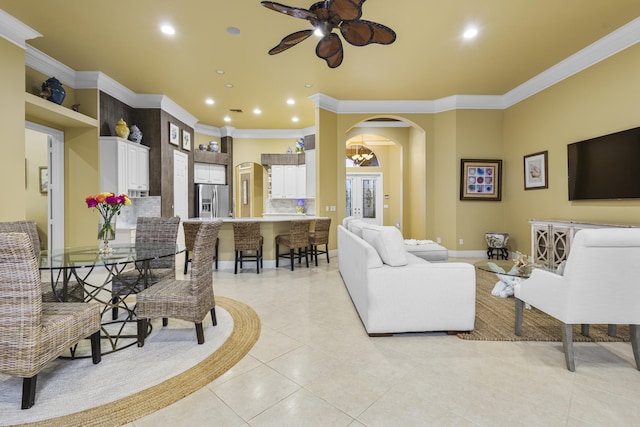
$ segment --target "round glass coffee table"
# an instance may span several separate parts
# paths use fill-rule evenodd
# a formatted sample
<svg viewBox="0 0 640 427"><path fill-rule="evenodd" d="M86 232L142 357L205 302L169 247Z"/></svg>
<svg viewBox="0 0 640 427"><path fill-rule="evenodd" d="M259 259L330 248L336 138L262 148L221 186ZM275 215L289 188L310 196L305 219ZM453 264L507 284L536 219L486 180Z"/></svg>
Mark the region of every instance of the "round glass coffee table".
<svg viewBox="0 0 640 427"><path fill-rule="evenodd" d="M521 267L516 266L514 260L485 260L474 263L474 266L480 270L495 273L499 280L494 287L492 291L492 295L504 298L511 297L514 293L513 286L524 279L528 278L535 267L534 265L529 265Z"/></svg>

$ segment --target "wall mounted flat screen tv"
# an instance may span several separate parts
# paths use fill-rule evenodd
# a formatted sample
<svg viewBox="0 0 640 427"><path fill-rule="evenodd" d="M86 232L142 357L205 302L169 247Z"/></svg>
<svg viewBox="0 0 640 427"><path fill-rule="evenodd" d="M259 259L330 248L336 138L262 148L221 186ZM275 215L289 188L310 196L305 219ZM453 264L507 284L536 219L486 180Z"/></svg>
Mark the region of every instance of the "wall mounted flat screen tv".
<svg viewBox="0 0 640 427"><path fill-rule="evenodd" d="M569 200L626 199L640 199L640 128L635 128L579 142L568 144L568 188Z"/></svg>

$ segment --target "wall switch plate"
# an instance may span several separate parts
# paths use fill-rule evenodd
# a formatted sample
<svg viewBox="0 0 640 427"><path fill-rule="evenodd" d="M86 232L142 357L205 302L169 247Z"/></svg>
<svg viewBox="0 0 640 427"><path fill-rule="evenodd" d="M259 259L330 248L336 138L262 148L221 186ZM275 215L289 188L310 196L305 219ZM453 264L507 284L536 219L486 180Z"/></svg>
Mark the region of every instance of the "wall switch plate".
<svg viewBox="0 0 640 427"><path fill-rule="evenodd" d="M336 211L336 206L331 206L330 209L333 213L334 212Z"/></svg>
<svg viewBox="0 0 640 427"><path fill-rule="evenodd" d="M442 241L441 237L437 237L436 240L436 241L439 245Z"/></svg>
<svg viewBox="0 0 640 427"><path fill-rule="evenodd" d="M462 245L463 245L464 242L463 239L459 239L459 244Z"/></svg>

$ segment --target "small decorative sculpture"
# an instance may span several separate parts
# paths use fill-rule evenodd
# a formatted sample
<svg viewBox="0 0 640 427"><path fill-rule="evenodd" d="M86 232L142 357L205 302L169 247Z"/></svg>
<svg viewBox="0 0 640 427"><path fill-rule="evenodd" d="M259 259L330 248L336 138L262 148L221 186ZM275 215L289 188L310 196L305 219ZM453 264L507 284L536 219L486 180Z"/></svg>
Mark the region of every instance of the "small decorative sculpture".
<svg viewBox="0 0 640 427"><path fill-rule="evenodd" d="M46 99L60 105L65 100L66 92L62 85L55 77L51 77L45 81L42 85L42 91L40 96L45 97L41 94L45 93L49 93Z"/></svg>
<svg viewBox="0 0 640 427"><path fill-rule="evenodd" d="M305 139L301 138L296 142L296 153L300 153L304 152L304 140Z"/></svg>
<svg viewBox="0 0 640 427"><path fill-rule="evenodd" d="M140 129L139 129L136 124L132 125L130 129L129 140L136 143L140 143L142 139L143 135Z"/></svg>
<svg viewBox="0 0 640 427"><path fill-rule="evenodd" d="M117 123L115 127L115 131L117 136L123 139L127 139L129 135L130 131L125 121L121 118L120 118Z"/></svg>

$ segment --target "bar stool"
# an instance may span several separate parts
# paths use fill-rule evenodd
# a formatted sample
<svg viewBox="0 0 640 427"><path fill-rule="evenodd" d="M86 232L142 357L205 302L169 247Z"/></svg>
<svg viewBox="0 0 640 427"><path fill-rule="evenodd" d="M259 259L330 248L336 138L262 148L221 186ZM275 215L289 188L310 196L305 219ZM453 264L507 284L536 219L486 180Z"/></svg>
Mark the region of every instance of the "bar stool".
<svg viewBox="0 0 640 427"><path fill-rule="evenodd" d="M257 274L260 274L260 267L263 266L263 237L260 233L260 222L239 221L241 222L233 222L235 253L235 259L234 274L238 273L238 263L240 263L240 268L243 269L243 261L246 259L256 261ZM254 251L256 255L245 255L244 251Z"/></svg>
<svg viewBox="0 0 640 427"><path fill-rule="evenodd" d="M318 266L318 254L326 254L327 263L329 263L328 241L329 239L329 231L331 223L331 218L320 218L315 221L314 231L309 232L309 242L311 250L311 254L312 258L315 257L315 265ZM319 250L318 246L324 244L325 246L325 250Z"/></svg>
<svg viewBox="0 0 640 427"><path fill-rule="evenodd" d="M183 226L185 243L185 253L184 274L187 274L189 261L191 263L194 248L195 240L199 227L202 222L183 222ZM215 269L218 270L218 259L219 239L220 238L216 237L214 258L215 264Z"/></svg>
<svg viewBox="0 0 640 427"><path fill-rule="evenodd" d="M309 240L309 231L311 220L291 220L290 230L288 234L280 235L276 236L275 240L276 246L276 267L279 267L279 257L290 259L291 263L291 271L295 270L294 269L295 248L298 250L298 262L301 262L302 247L304 251L307 269L309 266L308 252ZM289 248L289 253L280 254L279 249L280 244Z"/></svg>

